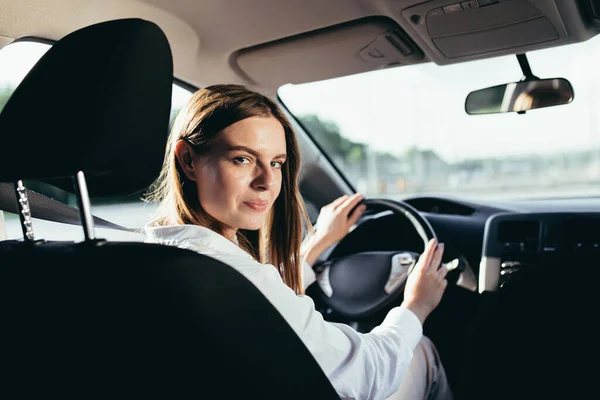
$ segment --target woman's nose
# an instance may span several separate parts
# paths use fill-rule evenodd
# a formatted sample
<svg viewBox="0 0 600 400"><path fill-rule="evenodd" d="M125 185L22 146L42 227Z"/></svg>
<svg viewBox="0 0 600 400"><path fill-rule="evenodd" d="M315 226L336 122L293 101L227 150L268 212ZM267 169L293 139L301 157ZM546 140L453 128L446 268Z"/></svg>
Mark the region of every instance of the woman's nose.
<svg viewBox="0 0 600 400"><path fill-rule="evenodd" d="M268 168L258 168L258 173L256 177L253 182L253 187L258 190L268 190L272 188L276 183L275 173L273 172L271 168L267 167Z"/></svg>

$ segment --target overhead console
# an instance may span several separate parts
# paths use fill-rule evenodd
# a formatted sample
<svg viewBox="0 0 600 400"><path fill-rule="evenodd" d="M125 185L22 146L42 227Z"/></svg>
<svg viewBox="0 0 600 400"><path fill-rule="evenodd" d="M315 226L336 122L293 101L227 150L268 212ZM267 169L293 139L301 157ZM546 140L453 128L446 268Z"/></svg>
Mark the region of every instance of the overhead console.
<svg viewBox="0 0 600 400"><path fill-rule="evenodd" d="M502 289L504 285L524 272L538 270L542 273L547 273L549 266L560 263L567 268L576 266L576 259L589 259L597 263L600 259L600 213L556 213L522 214L505 213L493 215L486 223L479 275L479 292L494 292Z"/></svg>
<svg viewBox="0 0 600 400"><path fill-rule="evenodd" d="M552 0L471 0L467 1L447 0L432 0L403 10L402 17L411 24L421 38L432 48L440 53L442 59L452 62L464 58L471 58L504 50L512 50L551 43L567 39L568 34L556 3Z"/></svg>

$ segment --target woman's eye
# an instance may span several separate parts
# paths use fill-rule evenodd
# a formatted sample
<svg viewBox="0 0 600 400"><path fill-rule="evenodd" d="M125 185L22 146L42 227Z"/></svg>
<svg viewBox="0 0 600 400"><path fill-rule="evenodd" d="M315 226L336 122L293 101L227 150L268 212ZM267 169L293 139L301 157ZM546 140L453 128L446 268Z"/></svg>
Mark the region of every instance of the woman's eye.
<svg viewBox="0 0 600 400"><path fill-rule="evenodd" d="M273 168L280 169L281 169L283 165L283 163L278 161L274 161L270 163Z"/></svg>
<svg viewBox="0 0 600 400"><path fill-rule="evenodd" d="M236 164L245 164L250 163L250 159L246 157L237 157L233 159Z"/></svg>

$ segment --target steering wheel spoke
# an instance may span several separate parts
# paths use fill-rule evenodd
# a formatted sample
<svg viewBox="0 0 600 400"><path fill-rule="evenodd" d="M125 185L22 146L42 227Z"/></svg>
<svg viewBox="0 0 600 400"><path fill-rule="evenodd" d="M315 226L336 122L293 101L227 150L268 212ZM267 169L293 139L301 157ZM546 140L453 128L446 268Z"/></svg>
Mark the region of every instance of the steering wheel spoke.
<svg viewBox="0 0 600 400"><path fill-rule="evenodd" d="M388 295L393 293L396 289L404 284L409 274L417 263L419 256L419 254L411 252L403 251L392 256L391 263L390 274L384 288L384 290Z"/></svg>
<svg viewBox="0 0 600 400"><path fill-rule="evenodd" d="M333 290L331 286L329 275L331 266L331 262L325 262L315 267L316 281L323 294L328 298L331 298L333 294Z"/></svg>

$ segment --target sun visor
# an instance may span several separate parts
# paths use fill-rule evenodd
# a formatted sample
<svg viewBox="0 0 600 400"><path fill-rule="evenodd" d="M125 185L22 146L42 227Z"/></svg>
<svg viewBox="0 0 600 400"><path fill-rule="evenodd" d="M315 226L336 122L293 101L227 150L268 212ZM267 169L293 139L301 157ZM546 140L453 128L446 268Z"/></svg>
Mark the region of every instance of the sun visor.
<svg viewBox="0 0 600 400"><path fill-rule="evenodd" d="M303 83L359 73L377 69L400 65L413 64L424 61L424 54L394 20L386 17L369 17L361 19L244 49L234 53L230 62L246 80L262 86L276 88L286 83Z"/></svg>
<svg viewBox="0 0 600 400"><path fill-rule="evenodd" d="M552 1L494 0L482 0L460 1L437 0L424 3L407 9L402 12L403 17L412 24L421 37L446 59L457 59L481 55L511 49L516 49L556 41L567 37L567 33L556 4Z"/></svg>
<svg viewBox="0 0 600 400"><path fill-rule="evenodd" d="M157 177L163 162L169 124L173 75L173 65L170 47L164 32L154 23L139 19L126 19L101 23L78 30L62 38L45 53L17 88L0 114L0 140L3 150L0 160L0 182L11 182L28 179L48 181L66 190L73 191L71 176L80 171L85 172L90 196L126 195L143 190Z"/></svg>

